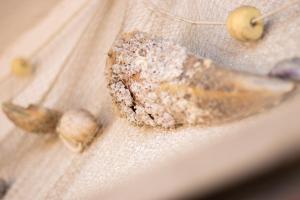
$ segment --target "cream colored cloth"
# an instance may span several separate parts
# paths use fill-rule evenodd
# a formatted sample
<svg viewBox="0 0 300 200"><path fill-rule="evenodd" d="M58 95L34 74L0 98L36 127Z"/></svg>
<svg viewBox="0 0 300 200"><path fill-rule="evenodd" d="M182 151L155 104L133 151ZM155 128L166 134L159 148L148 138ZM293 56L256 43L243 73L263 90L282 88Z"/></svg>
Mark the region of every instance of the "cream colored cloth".
<svg viewBox="0 0 300 200"><path fill-rule="evenodd" d="M49 107L64 110L83 107L95 114L104 126L102 132L83 154L75 154L66 149L57 137L51 135L43 137L26 133L16 128L0 112L0 176L12 181L12 185L4 199L84 199L90 197L102 196L106 199L155 199L179 193L197 185L198 191L205 191L224 182L261 168L277 161L299 145L300 141L296 119L299 109L297 103L300 99L297 95L273 110L238 122L218 127L203 128L193 127L170 132L145 130L135 128L113 114L104 74L105 61L108 50L117 35L121 32L137 29L170 38L185 46L192 52L204 57L209 57L224 66L253 73L266 74L277 61L287 57L300 56L300 26L299 5L268 20L266 34L262 40L254 44L242 44L229 37L225 28L221 26L193 26L160 17L146 8L143 1L135 0L89 0L88 5L64 30L58 37L37 55L32 59L38 68L34 75L27 79L18 79L9 74L9 61L17 55L27 55L47 39L70 16L86 1L61 0L41 22L25 33L1 55L0 78L0 100L3 101L13 97L14 102L25 105L43 100L43 104ZM216 21L225 20L229 11L241 5L253 5L263 12L267 12L282 5L285 1L236 0L232 1L210 0L154 1L159 5L178 15L196 20L209 20ZM226 152L227 146L231 146L230 155L218 154L219 151ZM188 166L198 166L198 170L188 171L183 169ZM154 188L164 182L158 177L165 178L165 187ZM190 160L203 162L195 164ZM185 164L180 169L180 162ZM240 152L235 157L234 152ZM177 168L172 168L176 162ZM132 179L133 183L127 184ZM255 151L251 151L252 145Z"/></svg>

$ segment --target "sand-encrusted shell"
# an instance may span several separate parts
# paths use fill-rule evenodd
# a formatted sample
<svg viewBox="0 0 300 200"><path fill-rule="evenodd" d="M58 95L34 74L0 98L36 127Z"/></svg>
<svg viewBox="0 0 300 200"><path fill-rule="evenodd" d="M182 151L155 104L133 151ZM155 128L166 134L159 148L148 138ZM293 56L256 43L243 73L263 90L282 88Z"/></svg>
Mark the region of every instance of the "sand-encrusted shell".
<svg viewBox="0 0 300 200"><path fill-rule="evenodd" d="M295 84L275 79L252 75L229 70L218 66L208 59L203 59L188 53L185 48L169 40L153 36L144 32L134 31L135 32L126 33L117 39L109 52L109 56L107 62L107 74L108 84L112 97L114 103L122 116L126 118L135 125L166 128L174 128L186 125L212 125L226 122L242 118L261 111L277 103L288 93L293 90Z"/></svg>

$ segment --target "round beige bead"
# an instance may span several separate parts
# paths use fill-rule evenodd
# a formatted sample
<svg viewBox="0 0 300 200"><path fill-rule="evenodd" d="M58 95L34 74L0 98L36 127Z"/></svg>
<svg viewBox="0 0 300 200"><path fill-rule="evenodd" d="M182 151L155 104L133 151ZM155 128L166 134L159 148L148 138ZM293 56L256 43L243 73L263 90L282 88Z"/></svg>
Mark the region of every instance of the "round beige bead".
<svg viewBox="0 0 300 200"><path fill-rule="evenodd" d="M264 23L262 19L255 22L252 21L258 17L262 16L260 11L256 8L251 6L242 6L230 12L226 23L227 29L230 35L234 38L240 41L246 42L251 41L255 41L259 40L262 36L264 31Z"/></svg>
<svg viewBox="0 0 300 200"><path fill-rule="evenodd" d="M23 58L16 58L12 60L11 65L11 70L14 75L21 76L27 76L32 74L33 72L33 67L31 63L27 60Z"/></svg>

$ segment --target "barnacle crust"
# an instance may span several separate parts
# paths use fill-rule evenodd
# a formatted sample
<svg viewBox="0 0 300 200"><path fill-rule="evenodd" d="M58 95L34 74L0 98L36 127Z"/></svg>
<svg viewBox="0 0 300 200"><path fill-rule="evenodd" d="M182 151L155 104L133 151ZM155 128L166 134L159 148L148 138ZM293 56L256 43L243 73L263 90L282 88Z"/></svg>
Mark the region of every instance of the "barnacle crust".
<svg viewBox="0 0 300 200"><path fill-rule="evenodd" d="M107 62L107 71L108 87L111 93L113 101L122 116L126 118L132 123L138 126L144 126L164 128L174 128L189 125L211 125L218 124L242 118L261 111L276 104L288 93L295 87L292 83L270 78L251 75L226 69L218 66L208 59L200 58L191 54L183 47L170 40L156 37L146 33L138 31L125 33L116 40L109 52Z"/></svg>

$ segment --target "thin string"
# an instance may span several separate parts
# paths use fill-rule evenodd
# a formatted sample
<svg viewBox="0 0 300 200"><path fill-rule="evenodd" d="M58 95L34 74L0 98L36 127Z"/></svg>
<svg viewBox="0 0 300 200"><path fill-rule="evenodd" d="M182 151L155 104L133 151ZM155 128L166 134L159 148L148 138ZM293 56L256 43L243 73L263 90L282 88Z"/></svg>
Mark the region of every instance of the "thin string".
<svg viewBox="0 0 300 200"><path fill-rule="evenodd" d="M225 23L224 22L212 21L195 21L178 16L172 14L166 10L165 10L161 8L155 4L150 0L149 1L145 0L144 1L144 3L148 9L155 13L157 12L170 18L177 21L189 23L195 25L225 25Z"/></svg>
<svg viewBox="0 0 300 200"><path fill-rule="evenodd" d="M290 0L290 2L286 4L285 4L278 8L274 10L269 12L270 13L263 14L262 16L254 18L254 19L250 22L255 23L259 21L267 18L277 14L280 13L280 12L285 10L295 4L300 2L299 0Z"/></svg>
<svg viewBox="0 0 300 200"><path fill-rule="evenodd" d="M98 12L99 6L102 3L98 3L98 5L90 20L83 30L75 44L70 53L67 57L63 62L59 71L51 82L49 86L45 92L37 103L37 105L42 105L50 93L53 89L58 80L61 76L64 73L62 73L66 68L67 65L70 61L75 52L78 48L80 44L84 39L84 37L88 29L93 25L94 21L98 16ZM89 2L91 1L86 1ZM80 8L79 10L81 10Z"/></svg>
<svg viewBox="0 0 300 200"><path fill-rule="evenodd" d="M51 43L68 25L78 14L88 6L90 1L85 1L68 19L54 32L41 44L34 50L29 55L27 58L29 59L33 59L37 54ZM0 84L1 84L6 81L10 76L10 74L8 74L0 80Z"/></svg>
<svg viewBox="0 0 300 200"><path fill-rule="evenodd" d="M47 90L42 96L38 102L35 104L40 105L45 101L45 100L48 95L54 87L55 84L64 70L68 62L70 61L71 57L72 56L82 40L83 40L83 37L86 32L86 31L91 25L91 24L97 15L97 10L96 10L91 19L84 29L83 30L71 51L71 52L63 62L62 66L59 70L59 71L50 84L49 88L47 88ZM45 43L44 41L44 45L40 46L40 50L46 46L49 43L66 27L68 26L71 21L71 20L75 18L75 16L79 14L79 12L89 5L88 2L90 3L90 1L86 1L79 9L74 12L71 17L67 19L59 29L53 34L49 37ZM18 96L22 90L28 86L26 85L20 89L15 96ZM15 97L13 96L9 98L9 101L12 101ZM98 5L97 9L99 8L99 6Z"/></svg>
<svg viewBox="0 0 300 200"><path fill-rule="evenodd" d="M29 58L33 58L34 57L44 48L54 40L56 36L60 34L68 25L79 13L89 5L90 1L85 1L68 19L54 32L38 47L29 55Z"/></svg>
<svg viewBox="0 0 300 200"><path fill-rule="evenodd" d="M147 1L148 0L144 0L144 3L147 8L148 9L153 12L156 13L158 13L165 16L177 21L189 23L193 25L226 25L226 23L225 22L215 21L196 21L192 20L182 17L175 15L171 13L166 10L161 8L157 5L151 0ZM267 18L285 10L295 4L300 2L299 0L291 0L289 3L285 4L282 6L259 17L253 19L253 20L250 22L254 24L259 21Z"/></svg>

